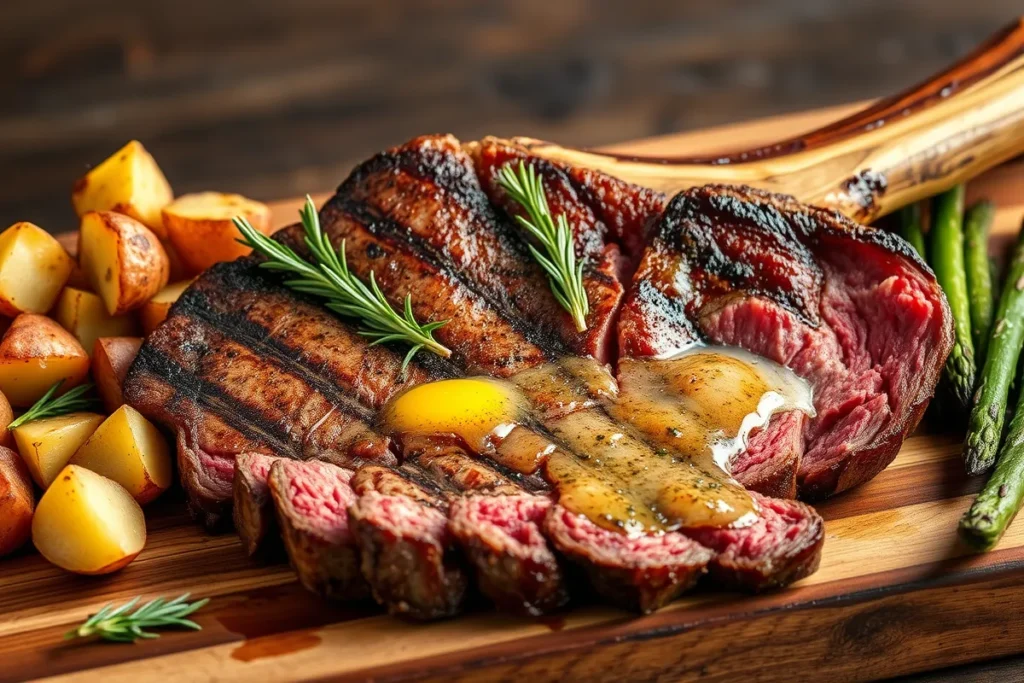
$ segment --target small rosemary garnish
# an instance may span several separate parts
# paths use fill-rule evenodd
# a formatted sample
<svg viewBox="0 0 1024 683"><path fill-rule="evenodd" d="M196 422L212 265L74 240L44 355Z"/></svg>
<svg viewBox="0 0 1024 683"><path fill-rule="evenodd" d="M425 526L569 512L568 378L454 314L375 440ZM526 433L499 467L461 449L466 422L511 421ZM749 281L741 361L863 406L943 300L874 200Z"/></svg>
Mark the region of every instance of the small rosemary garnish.
<svg viewBox="0 0 1024 683"><path fill-rule="evenodd" d="M106 605L83 624L65 634L65 639L96 637L113 642L131 643L141 639L152 639L159 638L159 634L144 630L148 628L159 628L172 626L201 631L201 626L186 617L205 606L210 600L204 599L191 603L186 602L191 595L186 593L169 602L161 598L154 599L129 614L128 612L139 603L141 598L137 597L118 608L114 608L113 604Z"/></svg>
<svg viewBox="0 0 1024 683"><path fill-rule="evenodd" d="M548 274L552 292L562 307L570 313L578 332L587 330L586 317L589 311L589 305L582 277L583 263L577 263L571 230L564 215L552 217L543 187L543 182L532 164L527 166L520 160L517 172L508 164L499 171L499 182L512 199L523 207L529 217L516 216L517 221L543 246L545 254L530 243L530 252Z"/></svg>
<svg viewBox="0 0 1024 683"><path fill-rule="evenodd" d="M12 430L26 423L45 418L54 417L95 407L95 399L84 396L94 385L86 383L75 387L59 397L53 398L54 394L58 391L64 380L60 380L50 387L44 395L24 413L8 425L7 429Z"/></svg>
<svg viewBox="0 0 1024 683"><path fill-rule="evenodd" d="M284 281L286 285L298 291L327 299L326 307L338 314L358 320L361 325L359 334L373 340L373 344L401 342L411 345L402 365L403 371L419 349L426 349L447 359L452 352L433 338L432 333L449 321L439 321L421 324L416 321L412 310L411 295L406 295L402 316L394 310L376 283L373 271L369 273L369 287L352 274L347 265L344 239L336 252L321 228L316 209L309 195L300 214L305 234L305 243L316 263L311 264L296 254L291 248L272 239L254 229L244 217L234 217L234 223L244 237L241 242L266 258L260 267L295 274L298 278Z"/></svg>

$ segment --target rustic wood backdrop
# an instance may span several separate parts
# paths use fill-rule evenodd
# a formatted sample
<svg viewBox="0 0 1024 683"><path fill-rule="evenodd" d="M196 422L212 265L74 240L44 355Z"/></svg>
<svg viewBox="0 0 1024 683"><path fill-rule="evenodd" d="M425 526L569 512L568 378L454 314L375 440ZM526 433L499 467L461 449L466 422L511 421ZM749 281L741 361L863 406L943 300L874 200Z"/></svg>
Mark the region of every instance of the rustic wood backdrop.
<svg viewBox="0 0 1024 683"><path fill-rule="evenodd" d="M447 131L466 137L489 134L527 134L573 144L600 144L879 96L903 88L950 62L1024 9L1020 0L744 0L642 2L566 0L469 1L217 0L2 0L0 12L0 225L27 218L54 232L76 228L67 196L72 180L133 136L152 149L178 192L220 188L268 199L333 188L354 162L383 147L420 133Z"/></svg>

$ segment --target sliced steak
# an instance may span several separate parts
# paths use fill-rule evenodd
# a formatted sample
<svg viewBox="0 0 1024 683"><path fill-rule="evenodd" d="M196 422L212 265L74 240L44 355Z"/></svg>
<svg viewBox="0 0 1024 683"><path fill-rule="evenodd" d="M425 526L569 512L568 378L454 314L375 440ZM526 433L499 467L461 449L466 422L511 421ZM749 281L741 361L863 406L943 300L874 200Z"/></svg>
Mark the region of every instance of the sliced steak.
<svg viewBox="0 0 1024 683"><path fill-rule="evenodd" d="M815 500L844 490L873 477L893 459L906 435L916 426L934 390L954 336L947 302L931 271L902 240L889 233L857 225L838 214L801 205L792 198L739 187L709 186L685 191L673 199L659 223L628 294L619 323L619 352L635 358L671 354L696 341L739 346L791 368L814 386L816 414L803 428L803 455L798 474L800 496Z"/></svg>
<svg viewBox="0 0 1024 683"><path fill-rule="evenodd" d="M559 552L584 569L592 587L605 600L625 608L648 613L668 603L696 584L714 555L712 551L682 534L673 533L632 537L599 527L584 516L573 513L558 504L548 510L544 523L544 531Z"/></svg>
<svg viewBox="0 0 1024 683"><path fill-rule="evenodd" d="M349 510L350 525L360 550L362 573L372 589L375 599L388 608L389 613L421 619L433 619L451 616L461 611L468 583L468 577L463 558L448 531L446 513L407 495L387 495L372 491L359 497Z"/></svg>
<svg viewBox="0 0 1024 683"><path fill-rule="evenodd" d="M562 569L542 529L543 521L552 503L549 497L525 493L517 495L471 495L453 499L449 515L449 529L462 546L474 568L480 590L502 610L534 616L550 612L564 605L569 597Z"/></svg>
<svg viewBox="0 0 1024 683"><path fill-rule="evenodd" d="M233 484L233 518L235 529L241 540L246 553L251 557L260 554L271 554L270 547L279 544L280 538L269 488L269 477L271 466L277 457L254 453L242 453L236 457Z"/></svg>
<svg viewBox="0 0 1024 683"><path fill-rule="evenodd" d="M760 516L753 526L735 530L724 529L688 530L686 534L716 552L708 567L711 578L721 586L743 590L756 591L783 586L810 575L818 569L824 537L824 522L818 513L803 503L753 494L758 505Z"/></svg>
<svg viewBox="0 0 1024 683"><path fill-rule="evenodd" d="M739 454L731 464L730 473L748 490L778 498L795 498L797 491L797 475L803 451L802 430L806 417L802 412L792 411L773 416L766 428L751 434L746 450Z"/></svg>
<svg viewBox="0 0 1024 683"><path fill-rule="evenodd" d="M312 592L335 599L351 600L369 597L370 590L360 571L359 551L349 523L348 507L357 499L350 485L352 473L348 470L326 463L315 461L303 462L281 459L273 463L270 471L269 486L288 555L302 585Z"/></svg>

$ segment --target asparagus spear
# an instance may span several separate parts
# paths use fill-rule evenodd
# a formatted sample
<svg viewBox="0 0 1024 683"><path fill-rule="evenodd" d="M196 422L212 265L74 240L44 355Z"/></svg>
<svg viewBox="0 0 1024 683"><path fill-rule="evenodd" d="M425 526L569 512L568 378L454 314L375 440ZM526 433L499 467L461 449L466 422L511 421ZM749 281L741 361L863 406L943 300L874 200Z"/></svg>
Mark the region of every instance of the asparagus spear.
<svg viewBox="0 0 1024 683"><path fill-rule="evenodd" d="M970 403L976 371L970 328L970 315L964 261L964 240L962 228L962 217L964 201L964 185L959 185L937 196L934 204L930 251L931 263L937 279L948 299L954 321L955 337L954 345L946 363L946 375L949 380L952 391L962 406L967 407Z"/></svg>
<svg viewBox="0 0 1024 683"><path fill-rule="evenodd" d="M1015 415L1010 424L1006 442L1000 454L997 466L991 477L960 522L959 529L961 537L970 544L980 549L989 549L997 543L1017 513L1024 498L1024 400L1017 404Z"/></svg>
<svg viewBox="0 0 1024 683"><path fill-rule="evenodd" d="M972 340L974 346L976 363L981 363L985 355L994 310L993 283L991 276L991 266L988 256L988 234L994 218L995 206L991 201L979 201L966 210L964 221L964 234L965 238L964 257L969 299Z"/></svg>
<svg viewBox="0 0 1024 683"><path fill-rule="evenodd" d="M989 349L980 378L979 386L968 424L964 453L965 464L969 474L982 474L993 466L999 448L1010 385L1014 378L1020 353L1024 344L1024 228L1019 234L1000 299L995 323L991 331Z"/></svg>
<svg viewBox="0 0 1024 683"><path fill-rule="evenodd" d="M901 211L901 225L900 234L918 253L922 259L926 258L924 235L922 225L922 216L921 203L916 202L904 207Z"/></svg>

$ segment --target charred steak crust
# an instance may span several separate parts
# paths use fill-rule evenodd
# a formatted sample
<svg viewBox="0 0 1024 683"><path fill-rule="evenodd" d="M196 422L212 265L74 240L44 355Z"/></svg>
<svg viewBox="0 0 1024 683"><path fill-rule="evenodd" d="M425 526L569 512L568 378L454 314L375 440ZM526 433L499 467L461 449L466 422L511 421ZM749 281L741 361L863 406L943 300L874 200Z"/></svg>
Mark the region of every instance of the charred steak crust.
<svg viewBox="0 0 1024 683"><path fill-rule="evenodd" d="M707 186L680 193L668 204L642 260L619 319L619 347L624 356L641 357L670 353L695 340L743 347L788 366L813 384L817 414L803 428L803 455L798 473L799 495L812 500L840 492L873 477L894 458L903 440L917 424L931 396L953 341L949 307L931 271L898 236L853 223L839 214L802 205L789 197L741 187Z"/></svg>

